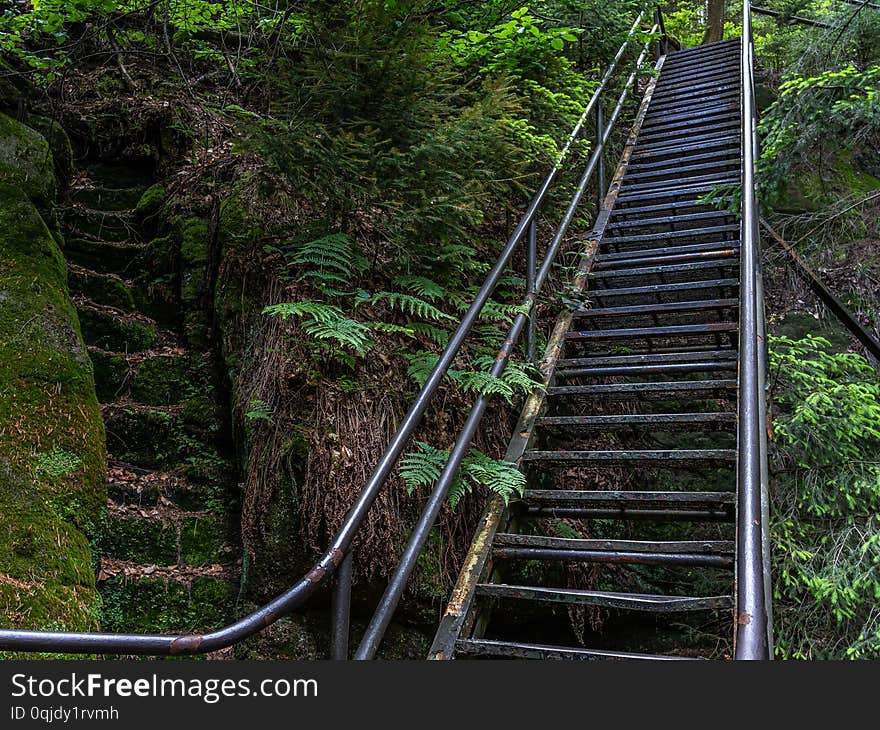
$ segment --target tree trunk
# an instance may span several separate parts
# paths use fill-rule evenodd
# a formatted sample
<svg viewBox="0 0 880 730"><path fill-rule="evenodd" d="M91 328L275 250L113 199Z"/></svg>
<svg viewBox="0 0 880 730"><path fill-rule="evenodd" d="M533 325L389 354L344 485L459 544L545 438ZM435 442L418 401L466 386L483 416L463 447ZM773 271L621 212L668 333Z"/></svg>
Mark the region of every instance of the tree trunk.
<svg viewBox="0 0 880 730"><path fill-rule="evenodd" d="M723 36L725 15L725 0L707 0L708 20L706 29L703 40L703 44L715 42L722 40Z"/></svg>

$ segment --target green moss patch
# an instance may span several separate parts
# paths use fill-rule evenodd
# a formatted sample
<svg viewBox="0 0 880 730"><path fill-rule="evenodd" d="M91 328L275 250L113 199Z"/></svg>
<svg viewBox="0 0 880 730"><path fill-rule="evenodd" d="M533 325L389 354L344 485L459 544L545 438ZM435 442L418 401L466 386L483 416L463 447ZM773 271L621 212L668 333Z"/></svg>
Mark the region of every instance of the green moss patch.
<svg viewBox="0 0 880 730"><path fill-rule="evenodd" d="M118 577L103 582L100 588L104 606L103 629L111 631L158 632L185 632L210 630L222 626L231 610L233 600L232 587L222 579L203 577L195 578L190 585L162 579L141 578L129 579Z"/></svg>
<svg viewBox="0 0 880 730"><path fill-rule="evenodd" d="M163 185L158 183L149 187L139 198L135 206L136 213L141 217L152 214L158 211L162 204L166 195L166 191Z"/></svg>
<svg viewBox="0 0 880 730"><path fill-rule="evenodd" d="M103 554L110 557L142 563L167 566L176 564L178 556L177 539L177 527L173 522L160 519L148 519L137 516L118 516L110 520L107 532L101 544Z"/></svg>
<svg viewBox="0 0 880 730"><path fill-rule="evenodd" d="M0 181L15 186L41 208L48 208L53 202L56 191L56 183L53 158L47 141L42 135L8 116L0 112Z"/></svg>
<svg viewBox="0 0 880 730"><path fill-rule="evenodd" d="M216 519L210 516L184 518L181 528L180 542L181 548L181 561L190 565L208 565L222 562L224 542L223 532Z"/></svg>
<svg viewBox="0 0 880 730"><path fill-rule="evenodd" d="M82 268L72 268L69 272L69 283L70 291L74 294L81 294L93 300L126 312L135 311L136 307L134 295L129 285L123 280L115 275L98 273Z"/></svg>
<svg viewBox="0 0 880 730"><path fill-rule="evenodd" d="M81 324L83 336L87 344L107 350L122 352L134 352L151 349L157 345L158 339L155 325L136 319L124 318L115 313L81 306L77 310Z"/></svg>
<svg viewBox="0 0 880 730"><path fill-rule="evenodd" d="M180 403L192 388L185 357L158 357L143 361L138 368L131 387L131 396L135 401L148 405L172 405Z"/></svg>
<svg viewBox="0 0 880 730"><path fill-rule="evenodd" d="M125 275L127 271L136 274L148 259L148 247L144 245L137 245L100 241L84 238L68 237L65 244L65 253L72 262L84 267L98 272Z"/></svg>
<svg viewBox="0 0 880 730"><path fill-rule="evenodd" d="M116 399L124 390L129 368L127 361L123 356L103 351L93 351L89 354L93 364L96 391L99 402L108 403Z"/></svg>
<svg viewBox="0 0 880 730"><path fill-rule="evenodd" d="M94 628L96 595L86 534L98 536L105 508L105 474L104 432L93 384L91 363L81 339L78 322L65 285L65 265L55 241L24 191L0 182L0 343L0 484L0 607L5 625L44 627Z"/></svg>

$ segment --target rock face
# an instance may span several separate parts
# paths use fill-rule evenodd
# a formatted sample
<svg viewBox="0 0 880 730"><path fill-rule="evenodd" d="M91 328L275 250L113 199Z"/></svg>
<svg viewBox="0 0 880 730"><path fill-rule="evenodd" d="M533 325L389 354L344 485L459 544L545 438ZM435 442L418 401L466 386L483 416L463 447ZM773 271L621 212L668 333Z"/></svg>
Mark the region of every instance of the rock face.
<svg viewBox="0 0 880 730"><path fill-rule="evenodd" d="M104 520L106 463L103 425L95 394L91 365L67 288L65 263L40 211L52 206L56 187L53 159L46 141L40 134L0 113L0 617L4 627L96 629L99 602L88 538L96 539Z"/></svg>

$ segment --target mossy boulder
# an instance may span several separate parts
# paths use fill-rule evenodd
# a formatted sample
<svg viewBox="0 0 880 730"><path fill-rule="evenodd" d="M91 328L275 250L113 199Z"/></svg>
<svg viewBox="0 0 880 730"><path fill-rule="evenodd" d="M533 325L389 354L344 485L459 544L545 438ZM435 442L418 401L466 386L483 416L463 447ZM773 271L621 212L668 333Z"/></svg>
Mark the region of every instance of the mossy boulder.
<svg viewBox="0 0 880 730"><path fill-rule="evenodd" d="M158 211L161 207L166 195L165 187L161 183L157 183L144 190L135 205L135 211L138 217L144 217L153 214Z"/></svg>
<svg viewBox="0 0 880 730"><path fill-rule="evenodd" d="M126 317L120 312L83 305L77 308L84 338L87 344L106 350L121 352L134 352L151 349L158 344L158 334L155 324L132 317Z"/></svg>
<svg viewBox="0 0 880 730"><path fill-rule="evenodd" d="M48 143L52 156L57 179L64 181L69 179L72 173L74 164L74 153L70 139L61 124L52 118L32 114L27 117L27 125L42 135Z"/></svg>
<svg viewBox="0 0 880 730"><path fill-rule="evenodd" d="M190 583L154 578L139 577L135 579L116 577L103 582L101 587L104 609L104 629L109 631L160 632L172 633L209 630L223 625L232 608L233 596L232 585L221 579L209 577L197 577Z"/></svg>
<svg viewBox="0 0 880 730"><path fill-rule="evenodd" d="M96 596L86 535L98 536L104 515L106 463L103 426L92 379L92 368L66 287L66 269L61 253L27 191L0 181L0 425L0 585L0 608L5 626L94 628ZM24 173L16 173L27 183L35 182Z"/></svg>
<svg viewBox="0 0 880 730"><path fill-rule="evenodd" d="M176 564L178 556L177 539L177 527L172 521L160 519L146 519L135 515L114 517L110 522L101 544L103 555L129 561L166 566Z"/></svg>
<svg viewBox="0 0 880 730"><path fill-rule="evenodd" d="M0 113L0 182L7 183L16 187L41 209L48 209L53 204L57 187L53 159L48 142L40 133L4 114Z"/></svg>

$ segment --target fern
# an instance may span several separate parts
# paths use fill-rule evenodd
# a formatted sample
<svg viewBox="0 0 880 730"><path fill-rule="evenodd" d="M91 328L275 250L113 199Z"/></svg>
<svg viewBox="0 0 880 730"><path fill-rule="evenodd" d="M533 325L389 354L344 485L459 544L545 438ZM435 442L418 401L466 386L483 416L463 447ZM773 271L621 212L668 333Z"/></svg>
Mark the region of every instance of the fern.
<svg viewBox="0 0 880 730"><path fill-rule="evenodd" d="M474 392L484 396L501 395L508 403L512 403L515 393L512 387L506 383L503 379L485 371L476 371L467 370L450 372L450 376L457 382L464 392Z"/></svg>
<svg viewBox="0 0 880 730"><path fill-rule="evenodd" d="M432 302L442 297L446 294L446 290L441 286L432 280L425 277L410 275L402 276L395 280L396 284L409 291Z"/></svg>
<svg viewBox="0 0 880 730"><path fill-rule="evenodd" d="M454 495L450 489L450 502L453 509L464 495L471 492L471 485L482 485L492 492L502 497L506 504L513 497L522 496L526 486L526 479L524 474L517 469L515 465L503 460L496 460L489 457L475 449L471 449L469 457L462 463L462 471L465 478L461 480L467 488Z"/></svg>
<svg viewBox="0 0 880 730"><path fill-rule="evenodd" d="M510 359L500 377L515 393L527 395L537 388L543 388L543 377L539 369L529 363L523 363ZM479 369L488 370L494 365L494 358L488 355L482 355L476 359L475 364Z"/></svg>
<svg viewBox="0 0 880 730"><path fill-rule="evenodd" d="M445 348L449 340L449 332L427 322L416 322L408 325L413 331L417 335L427 338L442 348Z"/></svg>
<svg viewBox="0 0 880 730"><path fill-rule="evenodd" d="M329 295L340 295L346 293L336 289L330 289L328 285L349 284L353 275L367 269L367 260L355 252L350 238L342 233L334 233L308 242L295 244L287 255L291 265L310 268L301 274L300 279L309 279Z"/></svg>
<svg viewBox="0 0 880 730"><path fill-rule="evenodd" d="M509 323L516 316L520 314L529 315L529 306L526 304L504 304L489 298L480 312L480 319L484 320Z"/></svg>
<svg viewBox="0 0 880 730"><path fill-rule="evenodd" d="M436 364L439 359L439 355L425 351L420 351L413 354L405 354L404 357L410 363L406 374L410 377L421 387L424 385Z"/></svg>
<svg viewBox="0 0 880 730"><path fill-rule="evenodd" d="M371 326L345 317L338 306L312 301L282 303L264 308L263 314L279 316L286 320L290 316L302 318L302 327L307 334L318 340L331 340L342 346L349 347L361 355L365 354L373 344L369 337Z"/></svg>
<svg viewBox="0 0 880 730"><path fill-rule="evenodd" d="M452 317L428 302L418 297L403 293L382 291L374 295L369 301L374 304L383 301L387 301L391 309L397 308L406 313L425 320L440 321L453 319Z"/></svg>
<svg viewBox="0 0 880 730"><path fill-rule="evenodd" d="M411 338L416 338L416 333L414 327L411 325L399 325L391 323L381 322L374 322L370 324L370 328L375 331L394 333L399 333Z"/></svg>
<svg viewBox="0 0 880 730"><path fill-rule="evenodd" d="M468 456L463 460L458 475L450 487L448 495L450 506L454 509L465 495L471 493L474 487L481 486L498 495L507 502L513 497L522 495L526 485L525 476L512 464L503 460L495 460L475 449L471 449ZM430 488L437 482L449 458L448 452L434 447L419 440L416 444L420 450L407 453L401 460L399 472L410 494L419 487Z"/></svg>

